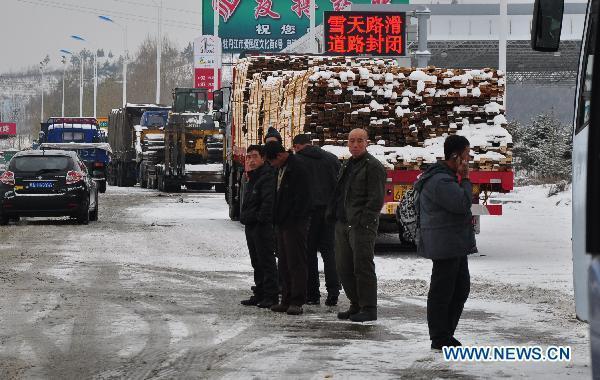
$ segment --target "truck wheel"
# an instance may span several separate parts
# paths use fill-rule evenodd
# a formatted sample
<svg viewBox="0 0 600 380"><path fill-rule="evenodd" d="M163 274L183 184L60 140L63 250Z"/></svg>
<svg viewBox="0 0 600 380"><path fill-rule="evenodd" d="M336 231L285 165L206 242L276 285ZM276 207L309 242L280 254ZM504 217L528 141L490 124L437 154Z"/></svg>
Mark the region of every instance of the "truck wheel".
<svg viewBox="0 0 600 380"><path fill-rule="evenodd" d="M219 183L220 184L215 184L215 192L218 193L225 193L225 184Z"/></svg>
<svg viewBox="0 0 600 380"><path fill-rule="evenodd" d="M165 184L164 177L160 175L159 174L157 181L157 189L162 192L166 191L165 190Z"/></svg>
<svg viewBox="0 0 600 380"><path fill-rule="evenodd" d="M228 201L229 207L229 215L230 219L235 221L239 219L239 209L240 211L239 197L240 196L236 197L238 191L239 193L239 184L238 182L238 186L230 186L228 193L229 197Z"/></svg>
<svg viewBox="0 0 600 380"><path fill-rule="evenodd" d="M106 192L107 184L105 179L104 181L100 181L98 185L98 190L100 193L104 193Z"/></svg>
<svg viewBox="0 0 600 380"><path fill-rule="evenodd" d="M121 166L119 166L117 170L117 177L116 175L117 185L119 187L124 187L124 174Z"/></svg>

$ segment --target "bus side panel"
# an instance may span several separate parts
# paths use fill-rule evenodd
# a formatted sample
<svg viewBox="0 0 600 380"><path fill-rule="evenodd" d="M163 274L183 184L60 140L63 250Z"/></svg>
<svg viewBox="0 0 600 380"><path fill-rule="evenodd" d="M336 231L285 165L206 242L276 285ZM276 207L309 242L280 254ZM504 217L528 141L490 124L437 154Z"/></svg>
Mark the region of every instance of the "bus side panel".
<svg viewBox="0 0 600 380"><path fill-rule="evenodd" d="M576 314L580 320L589 321L588 291L588 269L591 262L591 256L586 253L586 200L587 178L587 160L589 128L585 128L573 137L573 144L572 201L572 246L575 302Z"/></svg>

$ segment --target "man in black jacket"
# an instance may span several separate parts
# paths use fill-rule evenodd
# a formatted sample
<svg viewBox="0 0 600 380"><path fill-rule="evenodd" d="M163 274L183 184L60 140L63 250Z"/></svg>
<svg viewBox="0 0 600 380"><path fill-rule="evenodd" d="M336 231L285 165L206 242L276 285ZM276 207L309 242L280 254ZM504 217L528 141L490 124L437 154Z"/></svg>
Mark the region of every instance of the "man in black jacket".
<svg viewBox="0 0 600 380"><path fill-rule="evenodd" d="M264 153L262 147L257 145L252 145L247 150L246 161L249 180L246 184L240 218L241 223L245 225L245 233L252 266L254 270L254 279L255 283L254 294L249 299L241 301L242 305L250 306L255 305L261 308L269 308L278 302L278 285L277 270L274 249L273 229L272 225L273 219L273 207L275 188L275 176L272 168L264 162Z"/></svg>
<svg viewBox="0 0 600 380"><path fill-rule="evenodd" d="M313 202L313 208L308 236L307 251L307 268L308 272L307 285L307 304L319 305L320 301L318 261L317 251L321 252L321 256L323 261L326 287L328 295L325 303L328 307L337 305L340 289L334 253L335 224L325 218L326 209L331 200L336 184L337 178L341 164L338 158L334 155L321 149L320 147L311 145L310 138L305 134L301 134L294 137L293 142L293 148L296 153L307 165L312 176L311 186Z"/></svg>
<svg viewBox="0 0 600 380"><path fill-rule="evenodd" d="M379 222L379 216L384 203L385 187L387 174L384 166L367 151L368 135L364 129L355 129L350 132L348 139L348 148L352 156L342 168L330 207L327 212L328 217L332 217L336 220L335 233L335 250L338 273L346 295L351 303L348 310L337 314L339 319L349 319L355 322L365 322L377 319L377 279L374 258L374 248Z"/></svg>
<svg viewBox="0 0 600 380"><path fill-rule="evenodd" d="M419 204L420 237L417 242L419 254L433 261L431 280L427 302L427 317L432 349L441 350L443 346L462 346L454 336L461 315L470 291L470 276L467 255L471 253L475 238L472 226L472 185L469 178L470 142L463 136L451 135L444 141L444 150L445 160L429 167L415 184L415 188L420 192Z"/></svg>
<svg viewBox="0 0 600 380"><path fill-rule="evenodd" d="M276 230L279 274L282 281L282 298L280 304L272 306L271 310L277 312L286 312L290 315L298 315L303 313L302 305L306 302L306 283L307 279L306 260L306 246L311 208L310 175L305 166L299 159L289 152L287 152L279 142L270 142L265 145L266 158L277 171L276 192L273 219Z"/></svg>

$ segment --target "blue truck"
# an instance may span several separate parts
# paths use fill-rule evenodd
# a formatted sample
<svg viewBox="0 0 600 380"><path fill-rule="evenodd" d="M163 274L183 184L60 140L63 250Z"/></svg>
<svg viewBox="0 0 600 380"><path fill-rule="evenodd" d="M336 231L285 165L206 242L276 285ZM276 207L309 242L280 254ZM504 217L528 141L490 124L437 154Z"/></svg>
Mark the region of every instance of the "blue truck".
<svg viewBox="0 0 600 380"><path fill-rule="evenodd" d="M89 172L98 185L99 192L104 193L106 189L107 172L111 158L112 151L109 144L106 141L106 136L100 128L95 118L85 118L73 117L67 118L51 117L45 123L41 123L40 137L39 137L37 149L48 149L75 150L86 165Z"/></svg>

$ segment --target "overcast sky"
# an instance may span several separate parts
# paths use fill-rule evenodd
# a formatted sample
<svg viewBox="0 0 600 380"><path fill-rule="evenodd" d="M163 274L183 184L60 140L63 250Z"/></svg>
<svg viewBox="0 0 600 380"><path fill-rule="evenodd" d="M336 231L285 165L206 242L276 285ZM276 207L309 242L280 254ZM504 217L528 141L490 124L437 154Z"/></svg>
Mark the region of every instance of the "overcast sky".
<svg viewBox="0 0 600 380"><path fill-rule="evenodd" d="M15 71L30 66L38 66L40 61L48 54L51 60L50 64L56 67L60 66L60 49L66 49L77 53L85 44L69 38L73 34L79 34L91 43L116 55L121 55L123 48L123 35L120 28L98 19L98 15L108 15L116 21L127 24L128 46L131 55L146 36L156 37L157 29L157 7L152 4L159 4L161 0L0 0L1 13L0 30L0 73L11 70ZM203 0L163 0L163 32L181 48L201 34L200 29L201 4Z"/></svg>

